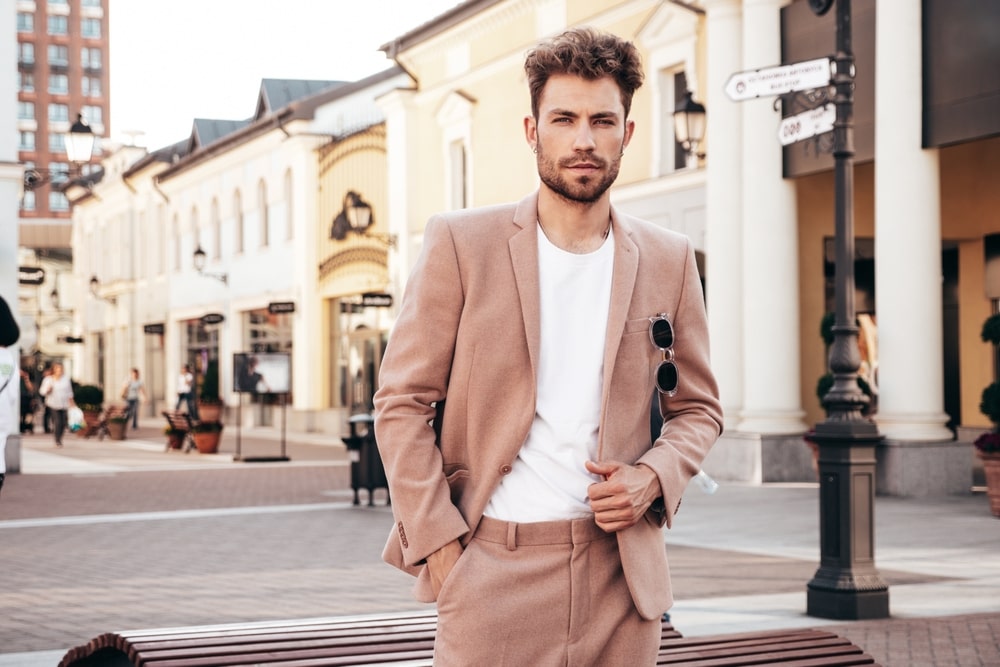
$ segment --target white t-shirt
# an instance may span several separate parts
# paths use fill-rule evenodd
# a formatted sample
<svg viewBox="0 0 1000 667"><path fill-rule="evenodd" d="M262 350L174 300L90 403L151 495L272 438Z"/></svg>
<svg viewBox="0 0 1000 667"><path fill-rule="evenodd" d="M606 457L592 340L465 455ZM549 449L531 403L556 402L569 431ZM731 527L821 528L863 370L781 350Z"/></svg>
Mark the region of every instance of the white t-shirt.
<svg viewBox="0 0 1000 667"><path fill-rule="evenodd" d="M585 470L585 461L596 458L603 380L603 363L614 260L614 243L611 234L597 251L586 254L569 253L551 244L539 226L538 242L541 324L541 341L537 385L536 414L530 431L509 474L504 477L485 510L487 516L507 521L530 522L583 518L592 515L587 494L588 487L599 479Z"/></svg>

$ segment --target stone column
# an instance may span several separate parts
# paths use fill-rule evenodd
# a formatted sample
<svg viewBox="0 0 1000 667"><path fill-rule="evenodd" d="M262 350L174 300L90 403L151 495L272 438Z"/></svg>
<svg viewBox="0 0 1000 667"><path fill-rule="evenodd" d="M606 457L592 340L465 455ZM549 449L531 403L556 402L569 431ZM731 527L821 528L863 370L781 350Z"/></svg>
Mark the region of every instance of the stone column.
<svg viewBox="0 0 1000 667"><path fill-rule="evenodd" d="M768 97L739 103L743 110L742 158L743 226L742 240L743 342L744 379L743 406L738 427L739 431L765 434L798 434L807 430L801 404L797 219L795 185L782 177L782 148L776 137L781 114L774 109L774 98ZM743 0L743 70L779 65L781 60L780 10L786 0Z"/></svg>
<svg viewBox="0 0 1000 667"><path fill-rule="evenodd" d="M909 0L880 0L876 5L876 49L875 132L876 302L878 334L878 427L887 440L880 452L879 471L880 492L910 496L968 491L971 479L968 445L956 452L943 407L943 357L939 159L937 149L922 149L922 71L921 6Z"/></svg>
<svg viewBox="0 0 1000 667"><path fill-rule="evenodd" d="M707 83L704 102L706 106L706 295L713 369L719 384L727 430L735 428L743 402L743 296L739 286L742 282L742 190L741 186L742 106L729 100L723 91L723 84L732 73L740 70L742 33L741 0L706 0Z"/></svg>

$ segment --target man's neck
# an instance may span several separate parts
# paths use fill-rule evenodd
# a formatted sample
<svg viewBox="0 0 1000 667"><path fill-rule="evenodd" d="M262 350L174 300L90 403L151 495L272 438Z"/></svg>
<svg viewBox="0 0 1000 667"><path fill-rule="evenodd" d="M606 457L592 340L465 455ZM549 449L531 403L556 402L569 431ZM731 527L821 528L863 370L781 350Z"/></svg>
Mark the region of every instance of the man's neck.
<svg viewBox="0 0 1000 667"><path fill-rule="evenodd" d="M542 188L538 200L538 222L549 241L559 248L568 252L582 254L595 251L601 246L609 234L611 222L609 197L605 195L595 203L583 203L569 201Z"/></svg>

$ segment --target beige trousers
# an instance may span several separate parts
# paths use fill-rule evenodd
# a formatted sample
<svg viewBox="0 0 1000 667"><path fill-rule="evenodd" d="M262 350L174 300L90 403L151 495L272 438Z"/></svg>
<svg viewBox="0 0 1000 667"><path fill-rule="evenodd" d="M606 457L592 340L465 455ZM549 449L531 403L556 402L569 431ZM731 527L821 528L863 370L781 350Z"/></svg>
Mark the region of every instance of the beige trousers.
<svg viewBox="0 0 1000 667"><path fill-rule="evenodd" d="M624 578L615 535L605 533L591 519L523 524L508 523L484 517L467 549L445 581L437 601L439 617L434 660L435 667L505 666L528 667L641 667L655 665L660 639L660 621L640 618Z"/></svg>

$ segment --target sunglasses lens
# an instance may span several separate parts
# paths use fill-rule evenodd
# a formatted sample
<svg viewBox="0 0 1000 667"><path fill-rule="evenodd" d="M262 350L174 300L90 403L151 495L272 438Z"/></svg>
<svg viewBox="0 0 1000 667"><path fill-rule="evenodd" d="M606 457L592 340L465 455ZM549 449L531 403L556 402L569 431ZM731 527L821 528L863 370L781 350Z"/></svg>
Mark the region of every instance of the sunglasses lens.
<svg viewBox="0 0 1000 667"><path fill-rule="evenodd" d="M660 364L656 371L656 381L659 391L665 394L670 394L676 391L678 378L677 367L673 362L668 361Z"/></svg>
<svg viewBox="0 0 1000 667"><path fill-rule="evenodd" d="M674 336L671 324L667 319L660 318L652 321L651 326L651 336L653 341L656 346L662 349L668 348L672 345Z"/></svg>

